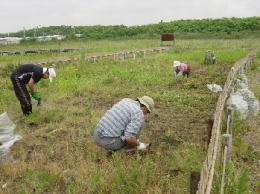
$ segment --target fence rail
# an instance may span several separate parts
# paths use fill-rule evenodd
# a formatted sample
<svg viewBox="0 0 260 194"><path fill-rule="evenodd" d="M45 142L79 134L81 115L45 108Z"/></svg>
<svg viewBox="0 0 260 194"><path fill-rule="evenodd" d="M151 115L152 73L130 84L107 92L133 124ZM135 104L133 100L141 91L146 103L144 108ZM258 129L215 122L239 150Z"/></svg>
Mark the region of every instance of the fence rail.
<svg viewBox="0 0 260 194"><path fill-rule="evenodd" d="M248 66L252 63L252 58L253 58L255 54L251 54L246 57L235 63L233 67L231 69L227 77L227 79L224 86L223 92L219 96L214 117L214 122L213 124L210 142L209 144L206 158L203 164L203 167L200 174L200 180L198 188L197 194L210 194L212 187L214 173L217 157L219 154L221 150L221 137L220 135L221 131L221 127L224 114L224 110L226 101L232 89L232 85L234 82L236 74L241 71L243 72L243 69Z"/></svg>

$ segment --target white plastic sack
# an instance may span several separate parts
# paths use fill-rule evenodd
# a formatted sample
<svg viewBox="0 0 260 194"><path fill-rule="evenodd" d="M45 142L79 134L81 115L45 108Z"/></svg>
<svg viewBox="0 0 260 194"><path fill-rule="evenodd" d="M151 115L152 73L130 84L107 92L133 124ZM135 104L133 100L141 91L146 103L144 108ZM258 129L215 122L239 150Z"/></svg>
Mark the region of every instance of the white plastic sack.
<svg viewBox="0 0 260 194"><path fill-rule="evenodd" d="M234 93L236 94L231 94L228 100L227 101L227 105L232 108L234 108L234 110L239 112L240 114L239 119L244 120L242 119L246 119L248 112L248 104L244 99L242 95L238 93Z"/></svg>
<svg viewBox="0 0 260 194"><path fill-rule="evenodd" d="M220 92L223 91L222 87L220 85L214 84L207 84L207 88L216 93L216 92Z"/></svg>
<svg viewBox="0 0 260 194"><path fill-rule="evenodd" d="M236 78L237 85L239 89L234 93L230 95L229 99L227 101L227 105L232 107L241 114L239 119L246 119L248 113L250 113L256 115L257 115L260 109L259 101L258 101L253 92L248 89L248 82L247 78L245 74L240 74L238 78L237 80Z"/></svg>
<svg viewBox="0 0 260 194"><path fill-rule="evenodd" d="M246 88L242 89L240 89L235 93L237 93L243 96L243 99L248 103L248 107L249 113L256 115L257 115L260 108L259 103L255 96L253 92Z"/></svg>
<svg viewBox="0 0 260 194"><path fill-rule="evenodd" d="M21 136L13 134L16 127L14 123L10 120L6 112L0 115L0 162L5 161L14 161L12 157L13 156L9 156L9 149L14 143L20 139L21 139Z"/></svg>
<svg viewBox="0 0 260 194"><path fill-rule="evenodd" d="M16 126L15 125L9 118L6 112L0 115L0 136L3 135L13 134L13 132Z"/></svg>
<svg viewBox="0 0 260 194"><path fill-rule="evenodd" d="M245 74L241 74L240 73L239 78L236 79L236 81L240 89L243 89L248 88L248 82L247 78Z"/></svg>

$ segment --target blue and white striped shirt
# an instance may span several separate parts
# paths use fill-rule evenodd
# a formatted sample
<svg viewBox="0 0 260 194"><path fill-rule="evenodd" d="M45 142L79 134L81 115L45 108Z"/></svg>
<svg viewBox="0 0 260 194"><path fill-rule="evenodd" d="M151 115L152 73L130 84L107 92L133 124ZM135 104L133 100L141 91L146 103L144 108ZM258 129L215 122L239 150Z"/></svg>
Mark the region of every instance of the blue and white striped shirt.
<svg viewBox="0 0 260 194"><path fill-rule="evenodd" d="M135 139L139 138L141 132L144 127L144 115L141 109L140 108L140 103L137 101L128 98L124 98L119 102L114 105L113 106L110 110L108 110L98 123L96 128L97 132L103 136L108 137L120 137L124 142L126 137L137 138Z"/></svg>

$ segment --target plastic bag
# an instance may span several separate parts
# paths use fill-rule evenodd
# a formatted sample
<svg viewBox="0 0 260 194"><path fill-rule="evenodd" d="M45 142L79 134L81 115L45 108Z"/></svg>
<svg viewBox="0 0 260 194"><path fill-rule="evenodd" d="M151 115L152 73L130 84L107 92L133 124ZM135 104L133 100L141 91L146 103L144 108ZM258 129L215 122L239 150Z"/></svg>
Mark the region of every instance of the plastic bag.
<svg viewBox="0 0 260 194"><path fill-rule="evenodd" d="M231 108L233 108L240 113L240 119L246 119L247 115L251 113L252 114L257 115L260 109L259 101L258 100L255 96L253 92L248 89L248 81L246 75L242 73L243 74L239 74L237 80L236 78L237 88L238 88L236 92L231 94L228 100L227 101L227 105Z"/></svg>
<svg viewBox="0 0 260 194"><path fill-rule="evenodd" d="M243 96L239 93L234 93L236 94L231 94L227 101L227 105L231 108L233 108L240 113L239 118L240 119L242 120L247 118L248 110L248 105L247 101L244 100Z"/></svg>
<svg viewBox="0 0 260 194"><path fill-rule="evenodd" d="M243 74L240 74L236 80L234 81L236 81L238 86L240 89L244 89L248 88L248 81L246 75L242 73Z"/></svg>
<svg viewBox="0 0 260 194"><path fill-rule="evenodd" d="M235 93L237 93L243 96L243 98L248 104L248 109L249 113L256 115L257 115L260 108L259 103L254 94L254 93L247 88L243 88L245 89L240 89Z"/></svg>
<svg viewBox="0 0 260 194"><path fill-rule="evenodd" d="M14 159L9 154L10 150L9 149L14 143L20 139L21 139L21 136L13 134L16 127L14 123L10 120L6 112L0 115L0 162L6 162L6 161L10 162L14 162Z"/></svg>
<svg viewBox="0 0 260 194"><path fill-rule="evenodd" d="M219 92L223 91L222 87L220 85L214 84L207 84L207 88L214 92Z"/></svg>

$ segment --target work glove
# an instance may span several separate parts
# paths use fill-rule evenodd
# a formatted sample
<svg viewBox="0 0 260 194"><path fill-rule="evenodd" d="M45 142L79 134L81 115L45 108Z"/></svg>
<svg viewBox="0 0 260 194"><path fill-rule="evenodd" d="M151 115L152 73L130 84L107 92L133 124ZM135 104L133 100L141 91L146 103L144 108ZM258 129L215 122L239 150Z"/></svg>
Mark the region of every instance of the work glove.
<svg viewBox="0 0 260 194"><path fill-rule="evenodd" d="M138 147L137 145L137 150L142 150L146 149L147 145L144 143L140 143Z"/></svg>
<svg viewBox="0 0 260 194"><path fill-rule="evenodd" d="M31 92L32 97L36 100L38 101L42 98L40 98L40 93L38 92Z"/></svg>

